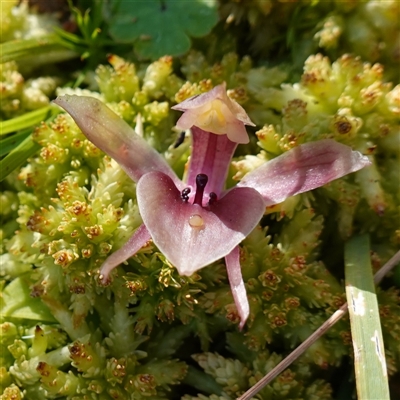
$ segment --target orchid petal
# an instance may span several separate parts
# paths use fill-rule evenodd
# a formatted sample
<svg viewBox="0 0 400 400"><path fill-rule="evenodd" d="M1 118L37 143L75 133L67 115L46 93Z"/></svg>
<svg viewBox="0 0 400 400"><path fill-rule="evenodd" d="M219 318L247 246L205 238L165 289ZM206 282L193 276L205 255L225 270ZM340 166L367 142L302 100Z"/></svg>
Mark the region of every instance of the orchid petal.
<svg viewBox="0 0 400 400"><path fill-rule="evenodd" d="M217 105L214 103L206 110L203 108L193 110L189 110L184 113L176 123L176 127L181 130L185 130L195 126L199 127L204 131L211 132L217 135L227 135L230 140L239 143L245 144L249 142L249 138L243 123L236 116L232 114L228 107ZM218 112L214 109L217 107L219 108Z"/></svg>
<svg viewBox="0 0 400 400"><path fill-rule="evenodd" d="M246 125L255 126L255 124L251 121L246 112L238 103L228 97L226 91L226 82L216 86L208 92L198 95L193 96L176 105L170 108L176 110L185 111L199 108L216 99L222 100L230 109L233 114L241 121Z"/></svg>
<svg viewBox="0 0 400 400"><path fill-rule="evenodd" d="M194 126L192 129L192 153L190 159L187 184L193 188L196 186L196 176L200 173L207 175L208 181L206 188L206 193L214 192L219 196L223 189L233 154L237 146L237 143L230 141L226 135L215 135L204 131L199 128Z"/></svg>
<svg viewBox="0 0 400 400"><path fill-rule="evenodd" d="M314 189L350 173L358 170L371 164L367 157L356 151L352 151L350 147L341 144L333 140L328 139L311 143L303 144L264 164L255 170L247 174L237 186L253 188L259 192L265 201L267 206L279 203L291 196Z"/></svg>
<svg viewBox="0 0 400 400"><path fill-rule="evenodd" d="M238 120L249 126L256 126L251 120L246 112L243 107L238 104L237 102L233 101L229 104L231 111L234 114Z"/></svg>
<svg viewBox="0 0 400 400"><path fill-rule="evenodd" d="M100 101L92 97L63 95L58 97L54 102L64 109L70 114L84 134L89 140L108 155L117 161L130 177L137 182L141 176L148 172L155 171L161 171L172 178L177 183L178 179L163 157L132 129L127 123Z"/></svg>
<svg viewBox="0 0 400 400"><path fill-rule="evenodd" d="M246 144L250 142L250 140L246 129L244 125L236 116L236 119L234 119L226 121L226 124L223 130L223 133L226 133L229 139L234 142L242 144Z"/></svg>
<svg viewBox="0 0 400 400"><path fill-rule="evenodd" d="M209 91L199 95L195 95L170 108L175 110L184 111L201 107L214 100L218 98L223 99L227 97L226 90L226 82L216 86Z"/></svg>
<svg viewBox="0 0 400 400"><path fill-rule="evenodd" d="M225 83L215 87L209 92L194 96L171 108L178 110L185 112L176 123L177 128L184 130L191 128L192 126L196 126L205 131L220 135L227 135L230 140L239 143L249 143L248 135L244 125L254 125L243 108L237 103L227 96Z"/></svg>
<svg viewBox="0 0 400 400"><path fill-rule="evenodd" d="M138 252L151 238L150 234L143 223L135 232L130 238L127 243L108 257L101 267L100 272L100 278L104 284L109 280L109 275L112 270L119 265Z"/></svg>
<svg viewBox="0 0 400 400"><path fill-rule="evenodd" d="M153 172L143 176L139 181L137 187L137 196L139 208L142 218L154 241L160 250L178 270L181 275L190 275L205 266L225 256L252 231L259 221L265 209L263 200L255 190L248 188L235 188L231 190L224 196L206 209L197 204L191 204L181 199L181 194L169 177L162 173Z"/></svg>
<svg viewBox="0 0 400 400"><path fill-rule="evenodd" d="M230 286L234 300L240 319L239 329L242 329L249 315L250 311L246 290L242 276L241 270L240 259L240 253L239 248L237 245L225 258L225 259Z"/></svg>

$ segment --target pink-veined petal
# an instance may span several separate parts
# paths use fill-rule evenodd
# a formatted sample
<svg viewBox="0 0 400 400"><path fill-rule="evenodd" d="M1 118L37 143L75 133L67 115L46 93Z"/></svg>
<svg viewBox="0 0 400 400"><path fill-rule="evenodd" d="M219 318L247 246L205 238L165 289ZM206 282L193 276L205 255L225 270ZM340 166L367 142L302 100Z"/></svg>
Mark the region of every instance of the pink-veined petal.
<svg viewBox="0 0 400 400"><path fill-rule="evenodd" d="M317 188L331 181L369 165L371 164L367 157L345 145L339 143L333 140L328 139L301 145L289 151L278 157L267 162L255 170L247 174L238 185L240 187L246 187L253 188L261 194L265 201L267 206L279 203L291 196Z"/></svg>
<svg viewBox="0 0 400 400"><path fill-rule="evenodd" d="M138 252L151 238L150 234L143 223L134 233L127 242L123 246L108 257L102 265L100 271L100 278L104 284L107 282L109 278L110 272L116 267Z"/></svg>
<svg viewBox="0 0 400 400"><path fill-rule="evenodd" d="M192 152L189 165L187 182L189 187L196 188L196 176L201 173L206 174L208 178L208 182L205 189L206 195L213 191L219 197L223 189L232 157L237 146L237 143L230 141L226 135L216 135L204 131L197 127L192 127Z"/></svg>
<svg viewBox="0 0 400 400"><path fill-rule="evenodd" d="M240 259L240 251L237 245L225 258L225 259L230 286L234 300L240 319L239 329L242 329L249 315L250 310L246 290L242 276L241 270Z"/></svg>
<svg viewBox="0 0 400 400"><path fill-rule="evenodd" d="M181 194L169 177L161 173L155 172L144 175L139 181L137 187L137 196L139 208L142 218L155 243L161 251L178 270L181 275L189 275L211 263L225 256L252 231L259 221L265 209L263 200L255 190L248 188L234 188L214 204L208 210L196 204L184 203L181 198ZM197 226L193 228L190 224Z"/></svg>
<svg viewBox="0 0 400 400"><path fill-rule="evenodd" d="M54 102L67 111L88 139L108 155L117 161L121 166L134 181L138 181L143 174L152 171L160 171L168 175L178 184L178 179L163 157L142 138L136 134L132 128L122 119L103 103L95 98L85 96L67 95L57 97Z"/></svg>

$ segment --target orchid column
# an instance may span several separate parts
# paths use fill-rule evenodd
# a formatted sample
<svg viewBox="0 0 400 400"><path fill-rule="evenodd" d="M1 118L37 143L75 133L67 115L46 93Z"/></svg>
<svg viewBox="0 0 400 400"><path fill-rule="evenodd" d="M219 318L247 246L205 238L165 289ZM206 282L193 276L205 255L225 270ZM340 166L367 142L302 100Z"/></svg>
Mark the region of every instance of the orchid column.
<svg viewBox="0 0 400 400"><path fill-rule="evenodd" d="M228 275L242 328L249 314L249 307L239 261L239 243L256 227L267 206L284 201L287 197L313 189L349 173L360 169L369 164L368 158L333 140L324 140L299 146L266 163L247 175L236 187L223 191L230 162L238 143L247 143L249 140L244 125L253 125L242 107L227 96L224 83L208 92L188 99L173 108L185 112L176 124L179 129L190 129L192 133L192 152L189 165L187 182L182 182L167 164L165 160L122 120L102 103L94 98L73 96L60 96L55 102L69 112L88 139L110 156L116 160L137 185L137 200L143 223L123 247L112 254L101 267L100 276L103 282L108 281L111 270L134 254L150 239L177 269L181 275L189 275L219 259L225 257Z"/></svg>

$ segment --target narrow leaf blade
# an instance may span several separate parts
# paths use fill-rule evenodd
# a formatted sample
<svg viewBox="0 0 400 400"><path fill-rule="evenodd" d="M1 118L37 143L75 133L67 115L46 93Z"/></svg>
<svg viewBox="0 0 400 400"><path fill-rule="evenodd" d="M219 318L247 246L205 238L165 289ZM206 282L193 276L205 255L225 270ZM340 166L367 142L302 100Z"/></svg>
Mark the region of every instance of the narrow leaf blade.
<svg viewBox="0 0 400 400"><path fill-rule="evenodd" d="M0 122L0 136L23 129L27 128L39 123L47 118L50 110L52 106L48 106L29 112L17 117L4 121Z"/></svg>
<svg viewBox="0 0 400 400"><path fill-rule="evenodd" d="M3 63L11 61L17 61L22 59L25 57L30 57L45 54L49 54L53 52L64 52L64 58L68 59L76 57L79 54L66 50L72 47L66 42L62 42L58 36L54 34L50 34L39 38L36 38L20 40L20 39L6 42L0 45L0 63Z"/></svg>
<svg viewBox="0 0 400 400"><path fill-rule="evenodd" d="M346 293L349 309L353 345L357 392L359 399L390 399L384 347L379 316L379 309L373 281L373 274L370 259L370 250L369 239L367 235L361 235L353 238L347 242L345 249L345 259Z"/></svg>
<svg viewBox="0 0 400 400"><path fill-rule="evenodd" d="M13 135L12 135L0 140L0 157L2 157L7 154L15 148L30 134L32 130L28 129L29 130L24 130Z"/></svg>
<svg viewBox="0 0 400 400"><path fill-rule="evenodd" d="M41 146L32 140L32 135L30 135L25 139L4 158L0 162L0 181L4 180L9 174L24 163L26 159L33 155Z"/></svg>

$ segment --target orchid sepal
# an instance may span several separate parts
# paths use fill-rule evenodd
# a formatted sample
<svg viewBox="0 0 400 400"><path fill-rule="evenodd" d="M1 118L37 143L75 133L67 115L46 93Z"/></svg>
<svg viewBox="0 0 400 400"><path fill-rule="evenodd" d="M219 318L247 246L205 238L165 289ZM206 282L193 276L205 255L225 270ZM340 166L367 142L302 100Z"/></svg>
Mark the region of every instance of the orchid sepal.
<svg viewBox="0 0 400 400"><path fill-rule="evenodd" d="M250 308L247 296L246 290L241 271L240 258L240 250L238 245L225 257L227 272L231 290L238 313L240 318L239 329L242 330L249 316L250 312Z"/></svg>
<svg viewBox="0 0 400 400"><path fill-rule="evenodd" d="M253 188L258 191L263 198L266 206L275 205L294 195L312 190L371 164L367 157L347 146L330 139L327 139L301 145L267 162L248 174L236 186Z"/></svg>
<svg viewBox="0 0 400 400"><path fill-rule="evenodd" d="M171 177L176 183L180 182L173 171L162 156L141 137L122 119L101 101L92 97L71 95L63 95L56 98L54 102L70 114L87 138L104 152L118 162L132 180L136 182L146 173L153 171L159 171Z"/></svg>

